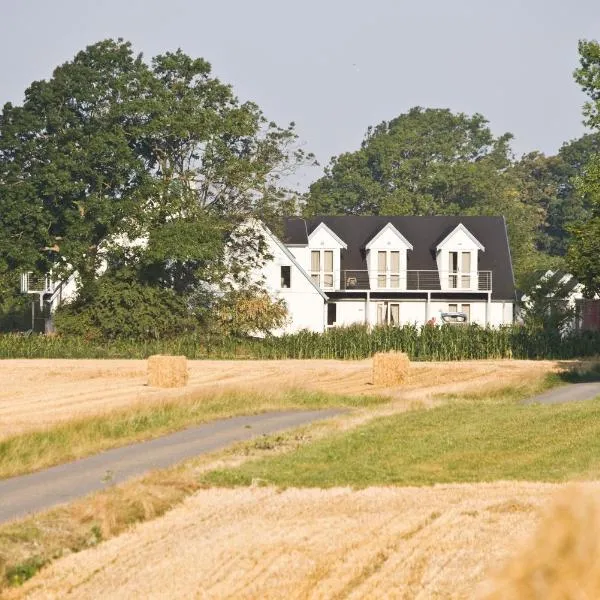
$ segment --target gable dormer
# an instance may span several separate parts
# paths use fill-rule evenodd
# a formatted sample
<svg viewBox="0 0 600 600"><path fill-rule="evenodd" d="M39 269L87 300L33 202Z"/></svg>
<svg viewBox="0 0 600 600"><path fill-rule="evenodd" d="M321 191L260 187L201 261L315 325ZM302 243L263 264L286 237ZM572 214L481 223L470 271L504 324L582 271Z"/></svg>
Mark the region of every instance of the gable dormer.
<svg viewBox="0 0 600 600"><path fill-rule="evenodd" d="M479 252L484 252L485 248L479 241L463 224L460 224L436 245L436 258L440 280L442 290L460 289L465 290L478 290L478 262Z"/></svg>
<svg viewBox="0 0 600 600"><path fill-rule="evenodd" d="M408 250L413 250L413 246L391 223L387 223L365 246L370 285L370 289L406 289L407 255Z"/></svg>
<svg viewBox="0 0 600 600"><path fill-rule="evenodd" d="M341 251L347 249L347 244L333 231L322 221L311 233L308 237L309 260L308 271L313 282L320 288L324 290L340 289Z"/></svg>

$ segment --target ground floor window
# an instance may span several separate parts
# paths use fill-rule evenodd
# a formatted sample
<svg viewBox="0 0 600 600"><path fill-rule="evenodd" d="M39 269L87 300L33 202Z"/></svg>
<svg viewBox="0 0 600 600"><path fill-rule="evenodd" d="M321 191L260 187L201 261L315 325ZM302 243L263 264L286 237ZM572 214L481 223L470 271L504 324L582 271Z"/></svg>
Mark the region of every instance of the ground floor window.
<svg viewBox="0 0 600 600"><path fill-rule="evenodd" d="M398 326L400 323L400 304L396 302L383 302L377 304L377 325L387 325Z"/></svg>
<svg viewBox="0 0 600 600"><path fill-rule="evenodd" d="M466 304L450 303L448 306L448 313L454 313L455 317L450 315L445 319L448 322L460 322L464 320L457 315L461 313L466 316L464 322L470 322L470 304Z"/></svg>
<svg viewBox="0 0 600 600"><path fill-rule="evenodd" d="M331 326L335 325L335 324L337 320L337 304L335 303L330 303L328 304L327 305L327 325Z"/></svg>

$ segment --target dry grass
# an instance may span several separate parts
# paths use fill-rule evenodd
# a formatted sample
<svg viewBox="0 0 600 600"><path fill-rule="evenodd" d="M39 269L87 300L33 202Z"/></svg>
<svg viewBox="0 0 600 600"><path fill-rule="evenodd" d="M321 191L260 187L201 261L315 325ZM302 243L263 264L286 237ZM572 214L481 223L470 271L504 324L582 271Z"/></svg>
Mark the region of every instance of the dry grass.
<svg viewBox="0 0 600 600"><path fill-rule="evenodd" d="M419 401L427 404L438 394L478 390L483 387L516 385L559 368L559 363L552 361L515 361L505 360L463 361L459 363L413 363L404 385L376 388L372 384L372 360L357 361L311 360L257 361L188 361L190 375L187 387L182 389L151 389L146 383L146 362L142 360L21 360L0 361L0 439L29 431L44 429L66 421L94 416L142 404L147 406L173 400L243 390L264 392L266 386L273 393L294 389L305 389L335 394L385 394L401 402Z"/></svg>
<svg viewBox="0 0 600 600"><path fill-rule="evenodd" d="M572 486L562 491L544 512L544 516L535 534L528 539L494 578L482 586L481 597L487 600L511 600L515 598L525 598L533 600L595 600L600 598L600 502L598 498L598 488L594 489L594 495L584 488Z"/></svg>
<svg viewBox="0 0 600 600"><path fill-rule="evenodd" d="M387 387L402 384L407 380L410 366L410 361L407 354L400 352L388 352L386 353L376 353L373 357L373 384L376 386L385 386Z"/></svg>
<svg viewBox="0 0 600 600"><path fill-rule="evenodd" d="M204 489L161 518L138 526L131 531L91 549L61 558L19 589L11 591L6 598L56 599L72 596L82 600L100 598L188 598L202 590L203 597L268 598L473 598L475 590L489 570L512 554L516 542L532 534L538 522L538 511L561 486L525 483L496 483L490 484L436 486L428 488L371 488L357 492L346 488L315 490L252 488L238 490ZM582 487L598 494L599 485L587 484ZM517 595L510 598L527 598L536 596Z"/></svg>
<svg viewBox="0 0 600 600"><path fill-rule="evenodd" d="M187 360L185 356L154 355L147 358L148 386L158 388L174 388L185 387L189 377L187 365Z"/></svg>

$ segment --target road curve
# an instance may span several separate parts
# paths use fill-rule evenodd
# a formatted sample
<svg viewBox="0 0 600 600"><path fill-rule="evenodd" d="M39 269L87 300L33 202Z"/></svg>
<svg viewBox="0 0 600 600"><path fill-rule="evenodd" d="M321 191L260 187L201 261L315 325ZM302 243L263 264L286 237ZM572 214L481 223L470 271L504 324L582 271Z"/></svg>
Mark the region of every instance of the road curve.
<svg viewBox="0 0 600 600"><path fill-rule="evenodd" d="M523 402L525 404L532 404L536 403L545 404L554 404L577 401L591 400L600 396L600 382L586 382L582 383L569 384L551 389L534 397L528 399Z"/></svg>
<svg viewBox="0 0 600 600"><path fill-rule="evenodd" d="M0 481L0 522L12 520L65 503L156 469L169 467L189 458L224 448L234 443L249 440L264 434L270 434L341 414L343 409L329 409L314 411L291 411L271 412L248 416L229 418L190 428L154 439L117 448L30 474L14 477Z"/></svg>

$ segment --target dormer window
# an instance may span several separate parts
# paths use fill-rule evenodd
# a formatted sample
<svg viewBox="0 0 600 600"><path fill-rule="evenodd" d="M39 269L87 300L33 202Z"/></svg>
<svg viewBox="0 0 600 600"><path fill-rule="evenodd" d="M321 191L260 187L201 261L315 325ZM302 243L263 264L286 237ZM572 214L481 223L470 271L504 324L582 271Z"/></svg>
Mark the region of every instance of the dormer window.
<svg viewBox="0 0 600 600"><path fill-rule="evenodd" d="M407 252L413 249L412 245L391 223L387 223L384 227L377 232L365 246L367 253L367 264L369 272L369 280L371 289L406 289Z"/></svg>
<svg viewBox="0 0 600 600"><path fill-rule="evenodd" d="M471 275L472 253L471 251L465 251L461 252L455 251L451 251L448 253L449 257L449 287L452 289L469 289L471 286Z"/></svg>
<svg viewBox="0 0 600 600"><path fill-rule="evenodd" d="M442 290L471 290L476 291L487 285L486 280L481 280L478 271L478 253L486 251L484 247L463 224L459 223L436 247L438 270Z"/></svg>
<svg viewBox="0 0 600 600"><path fill-rule="evenodd" d="M400 288L400 251L378 251L378 264L377 287L380 288Z"/></svg>
<svg viewBox="0 0 600 600"><path fill-rule="evenodd" d="M333 264L334 260L334 250L311 250L311 280L318 286L325 289L332 289L334 285L334 268Z"/></svg>
<svg viewBox="0 0 600 600"><path fill-rule="evenodd" d="M340 283L340 276L341 250L347 249L346 243L332 230L324 223L320 223L311 233L308 237L310 253L310 261L309 270L312 281L320 288L330 290L339 289Z"/></svg>

